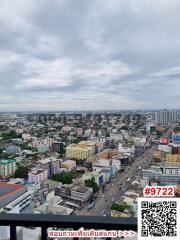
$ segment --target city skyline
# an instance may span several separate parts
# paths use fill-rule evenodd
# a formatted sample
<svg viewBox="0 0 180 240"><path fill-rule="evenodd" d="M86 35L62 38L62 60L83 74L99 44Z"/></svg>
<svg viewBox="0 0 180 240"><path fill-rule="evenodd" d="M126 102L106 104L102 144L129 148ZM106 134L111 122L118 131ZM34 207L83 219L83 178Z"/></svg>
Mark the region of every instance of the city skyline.
<svg viewBox="0 0 180 240"><path fill-rule="evenodd" d="M33 111L103 111L107 109L118 110L173 109L179 109L178 101L180 97L180 83L179 79L180 71L179 47L180 31L177 27L180 20L180 2L176 0L143 1L115 0L107 2L100 0L85 1L81 0L71 1L67 0L53 1L38 1L32 0L27 2L20 0L1 0L0 5L0 81L1 85L0 92L0 112Z"/></svg>

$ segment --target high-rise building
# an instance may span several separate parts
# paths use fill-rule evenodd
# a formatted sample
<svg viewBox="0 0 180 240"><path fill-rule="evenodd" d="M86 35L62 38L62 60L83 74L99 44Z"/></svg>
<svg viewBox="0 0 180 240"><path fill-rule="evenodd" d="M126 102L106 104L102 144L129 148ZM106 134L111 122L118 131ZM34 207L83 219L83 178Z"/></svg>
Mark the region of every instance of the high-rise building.
<svg viewBox="0 0 180 240"><path fill-rule="evenodd" d="M47 159L42 159L37 161L36 165L38 169L40 169L47 170L48 176L49 177L50 177L54 174L58 173L59 171L59 159L53 158L45 158Z"/></svg>
<svg viewBox="0 0 180 240"><path fill-rule="evenodd" d="M176 123L180 121L180 112L179 112L175 110L165 110L167 109L156 112L156 120L157 124L165 125L165 126Z"/></svg>
<svg viewBox="0 0 180 240"><path fill-rule="evenodd" d="M62 142L54 142L52 145L52 150L59 153L62 153L64 149L63 144Z"/></svg>
<svg viewBox="0 0 180 240"><path fill-rule="evenodd" d="M9 177L13 176L16 170L16 160L12 160L8 159L9 160L0 160L0 177L3 179L5 179Z"/></svg>

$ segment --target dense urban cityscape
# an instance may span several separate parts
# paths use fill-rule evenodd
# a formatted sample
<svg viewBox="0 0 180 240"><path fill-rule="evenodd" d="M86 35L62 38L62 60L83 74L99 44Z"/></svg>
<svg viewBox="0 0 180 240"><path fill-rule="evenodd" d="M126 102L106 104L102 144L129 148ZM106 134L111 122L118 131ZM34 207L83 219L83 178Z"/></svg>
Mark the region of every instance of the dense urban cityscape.
<svg viewBox="0 0 180 240"><path fill-rule="evenodd" d="M128 112L122 111L108 112L62 112L30 113L1 113L0 118L0 160L0 175L1 179L0 186L0 208L3 213L31 213L36 214L40 213L47 214L75 215L123 217L137 217L137 198L143 196L143 189L147 186L175 186L177 197L180 192L180 137L179 112L174 110L163 110L159 111L138 111ZM26 228L27 234L38 237L40 233ZM1 234L7 239L5 230L1 229Z"/></svg>
<svg viewBox="0 0 180 240"><path fill-rule="evenodd" d="M180 77L180 4L179 0L39 0L0 0L0 240L140 240L180 240Z"/></svg>

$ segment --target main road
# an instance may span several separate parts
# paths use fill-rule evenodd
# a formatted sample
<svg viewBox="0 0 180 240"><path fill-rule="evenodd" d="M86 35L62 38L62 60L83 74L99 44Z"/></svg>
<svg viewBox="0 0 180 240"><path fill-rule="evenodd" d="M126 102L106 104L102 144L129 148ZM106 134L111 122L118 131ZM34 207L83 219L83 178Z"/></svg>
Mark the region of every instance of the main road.
<svg viewBox="0 0 180 240"><path fill-rule="evenodd" d="M95 206L93 209L89 210L88 211L87 206L79 211L76 211L76 215L96 215L94 216L100 215L105 216L109 214L109 209L112 203L121 200L122 197L124 192L128 189L130 185L139 174L138 167L146 168L151 163L152 159L152 152L154 148L153 146L149 148L143 153L143 154L135 158L131 165L127 166L124 172L122 173L118 173L118 174L110 183L106 185L104 192L99 194L97 198L95 200ZM127 180L130 178L129 182Z"/></svg>

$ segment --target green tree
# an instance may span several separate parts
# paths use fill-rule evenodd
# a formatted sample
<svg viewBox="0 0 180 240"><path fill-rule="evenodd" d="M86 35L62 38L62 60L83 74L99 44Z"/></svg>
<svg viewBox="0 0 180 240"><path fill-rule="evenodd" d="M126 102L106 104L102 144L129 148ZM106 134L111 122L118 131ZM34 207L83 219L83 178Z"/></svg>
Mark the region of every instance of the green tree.
<svg viewBox="0 0 180 240"><path fill-rule="evenodd" d="M5 154L1 148L0 151L0 159L7 159L9 155L6 153Z"/></svg>
<svg viewBox="0 0 180 240"><path fill-rule="evenodd" d="M20 146L22 150L29 150L33 149L29 146L27 145L30 143L22 143L24 144L20 144L22 145Z"/></svg>
<svg viewBox="0 0 180 240"><path fill-rule="evenodd" d="M23 178L27 179L28 175L28 167L26 166L20 166L16 169L14 177L17 178Z"/></svg>
<svg viewBox="0 0 180 240"><path fill-rule="evenodd" d="M74 181L72 181L73 178L72 173L67 173L63 172L61 173L57 173L52 176L52 178L54 181L61 182L64 184L70 184Z"/></svg>
<svg viewBox="0 0 180 240"><path fill-rule="evenodd" d="M91 179L85 180L85 185L88 187L93 189L93 192L94 194L98 192L99 191L99 187L95 181L94 177Z"/></svg>
<svg viewBox="0 0 180 240"><path fill-rule="evenodd" d="M4 140L9 140L15 138L19 137L18 136L16 132L17 131L12 130L8 133L3 133L2 136Z"/></svg>
<svg viewBox="0 0 180 240"><path fill-rule="evenodd" d="M33 154L35 155L32 155L32 160L37 161L37 154Z"/></svg>
<svg viewBox="0 0 180 240"><path fill-rule="evenodd" d="M111 205L111 210L119 211L120 212L124 212L125 208L127 207L126 204L122 204L114 203Z"/></svg>

